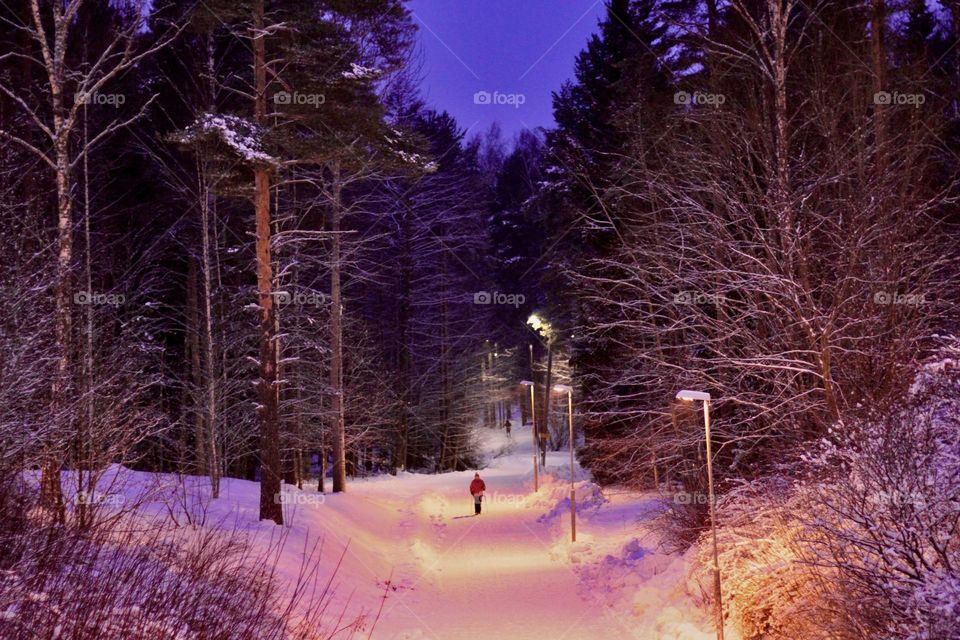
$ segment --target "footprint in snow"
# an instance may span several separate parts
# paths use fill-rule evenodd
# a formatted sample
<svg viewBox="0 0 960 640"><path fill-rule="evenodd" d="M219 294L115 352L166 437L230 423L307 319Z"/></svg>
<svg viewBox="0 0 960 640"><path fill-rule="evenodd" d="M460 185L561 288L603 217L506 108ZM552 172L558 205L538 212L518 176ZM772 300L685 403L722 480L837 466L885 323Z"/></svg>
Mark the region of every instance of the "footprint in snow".
<svg viewBox="0 0 960 640"><path fill-rule="evenodd" d="M447 524L442 515L432 515L429 519L436 535L438 539L443 540L446 536L446 532Z"/></svg>
<svg viewBox="0 0 960 640"><path fill-rule="evenodd" d="M399 581L395 580L378 580L376 584L380 590L388 593L409 591L414 589L406 580Z"/></svg>

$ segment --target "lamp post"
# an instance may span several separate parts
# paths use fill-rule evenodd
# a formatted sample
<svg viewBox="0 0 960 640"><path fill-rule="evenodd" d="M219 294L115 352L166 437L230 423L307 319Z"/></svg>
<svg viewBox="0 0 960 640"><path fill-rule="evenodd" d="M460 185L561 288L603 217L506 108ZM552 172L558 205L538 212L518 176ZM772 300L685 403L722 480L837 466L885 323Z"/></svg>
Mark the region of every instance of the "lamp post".
<svg viewBox="0 0 960 640"><path fill-rule="evenodd" d="M704 416L706 447L708 482L708 495L712 536L713 558L714 594L716 603L715 618L717 640L724 640L723 625L721 580L718 556L718 548L716 523L715 500L712 467L712 450L710 430L710 401L711 397L709 393L687 390L682 390L677 393L676 398L685 402L702 401L704 408Z"/></svg>
<svg viewBox="0 0 960 640"><path fill-rule="evenodd" d="M535 382L524 380L519 383L523 386L529 387L530 394L532 429L533 443L533 459L534 481L534 489L536 493L539 487L538 472L537 447L538 447L537 428L535 408L535 390L534 392Z"/></svg>
<svg viewBox="0 0 960 640"><path fill-rule="evenodd" d="M534 347L533 343L528 343L529 365L529 381L535 381L536 377L534 362Z"/></svg>
<svg viewBox="0 0 960 640"><path fill-rule="evenodd" d="M528 318L526 323L538 337L545 338L545 344L547 351L547 363L544 386L543 423L543 429L538 429L540 452L540 464L545 467L546 447L546 438L550 413L553 349L555 334L552 324L536 313L532 313Z"/></svg>
<svg viewBox="0 0 960 640"><path fill-rule="evenodd" d="M553 387L555 391L567 393L568 414L570 465L570 496L571 518L571 541L576 542L576 522L575 499L574 476L574 434L572 412L572 387L558 384Z"/></svg>

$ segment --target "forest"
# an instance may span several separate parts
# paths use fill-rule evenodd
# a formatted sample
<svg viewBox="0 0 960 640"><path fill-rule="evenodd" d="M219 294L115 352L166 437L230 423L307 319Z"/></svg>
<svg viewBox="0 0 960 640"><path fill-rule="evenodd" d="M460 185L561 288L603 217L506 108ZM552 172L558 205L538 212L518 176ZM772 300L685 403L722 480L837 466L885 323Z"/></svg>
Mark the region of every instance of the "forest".
<svg viewBox="0 0 960 640"><path fill-rule="evenodd" d="M482 638L439 622L415 636L383 611L417 580L377 565L377 581L354 575L347 547L331 560L322 535L358 538L405 524L366 512L377 501L397 500L396 511L489 473L486 510L498 505L495 481L517 459L517 486L535 490L521 515L564 541L567 510L590 541L607 534L596 515L618 490L637 496L635 520L608 543L620 554L641 531L655 538L658 562L682 558L692 635L629 623L632 630L581 631L580 637L803 639L960 639L960 3L952 0L605 0L599 22L551 96L554 125L505 134L496 123L479 132L423 95L421 22L407 0L0 0L0 532L0 636L12 638ZM376 592L358 609L340 598L360 581ZM507 573L525 568L509 555L490 561ZM496 631L493 638L539 638L552 633ZM439 608L455 616L460 604L439 591ZM297 567L279 560L301 536Z"/></svg>

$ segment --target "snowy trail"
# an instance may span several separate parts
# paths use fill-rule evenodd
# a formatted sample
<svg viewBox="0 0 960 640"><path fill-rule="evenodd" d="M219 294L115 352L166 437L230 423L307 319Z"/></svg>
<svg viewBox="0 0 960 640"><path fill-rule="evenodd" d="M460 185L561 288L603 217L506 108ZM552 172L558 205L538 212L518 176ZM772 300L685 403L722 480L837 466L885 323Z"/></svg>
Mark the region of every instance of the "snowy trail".
<svg viewBox="0 0 960 640"><path fill-rule="evenodd" d="M504 544L513 540L501 530L506 526L495 519L488 519L466 530L462 538L445 548L434 569L439 576L435 583L437 592L443 596L444 608L454 613L437 620L433 614L436 603L433 597L408 598L408 610L437 638L549 638L622 637L624 632L615 621L604 619L602 610L579 597L576 577L569 569L553 561L539 541L522 546Z"/></svg>
<svg viewBox="0 0 960 640"><path fill-rule="evenodd" d="M701 589L686 583L687 559L660 553L645 524L659 509L656 497L623 490L600 490L579 466L574 467L577 491L577 543L569 541L569 458L566 452L549 453L539 492L533 493L531 430L514 426L513 441L500 431L482 430L481 439L488 466L480 471L487 487L482 516L474 516L469 486L474 471L438 474L402 473L352 481L346 494L326 494L285 486L284 529L258 520L259 485L245 480L223 479L220 500L209 501L209 483L203 478L189 477L190 508L204 525L241 529L255 548L272 554L281 533L285 540L277 555L276 578L292 590L305 563L317 568L324 581L336 571L332 612L344 611L343 623L363 613L366 628L353 638L380 640L589 640L616 638L643 640L708 640L714 637L707 612L695 606L690 594ZM176 488L176 476L135 472L115 467L117 485L133 493L138 485L166 495ZM162 519L171 508L184 508L181 499L149 501L149 509ZM323 543L320 557L308 555L317 543Z"/></svg>
<svg viewBox="0 0 960 640"><path fill-rule="evenodd" d="M468 489L473 471L432 475L405 474L353 483L348 494L328 496L323 509L302 513L310 528L319 527L341 539L347 521L352 529L346 571L365 573L380 586L391 576L396 589L389 591L372 637L380 640L562 639L626 638L696 640L712 637L703 615L681 594L671 590L680 580L680 571L666 572L671 560L637 543L638 523L651 512L652 499L632 494L610 502L588 492L596 489L585 472L576 467L578 486L578 543L569 542L569 457L565 452L548 453L547 473L537 494L532 491L532 446L530 429L514 427L513 441L498 431L482 434L489 453L488 467L481 471L487 486L482 515L475 517ZM649 583L642 603L633 602L638 583ZM351 575L342 581L354 588L363 576ZM373 619L378 604L367 605ZM331 510L344 518L331 518Z"/></svg>
<svg viewBox="0 0 960 640"><path fill-rule="evenodd" d="M454 640L476 638L595 638L624 637L630 634L628 622L604 610L601 599L585 594L574 571L551 556L552 543L542 525L536 521L542 510L524 501L531 488L532 463L531 446L518 448L512 455L497 460L483 473L488 489L482 516L471 516L472 502L466 488L473 474L447 474L432 493L424 497L419 506L432 524L418 532L411 548L417 556L418 580L400 601L387 602L380 625L391 630L377 635L386 638L418 637L414 630L403 630L402 618L424 632L422 637Z"/></svg>

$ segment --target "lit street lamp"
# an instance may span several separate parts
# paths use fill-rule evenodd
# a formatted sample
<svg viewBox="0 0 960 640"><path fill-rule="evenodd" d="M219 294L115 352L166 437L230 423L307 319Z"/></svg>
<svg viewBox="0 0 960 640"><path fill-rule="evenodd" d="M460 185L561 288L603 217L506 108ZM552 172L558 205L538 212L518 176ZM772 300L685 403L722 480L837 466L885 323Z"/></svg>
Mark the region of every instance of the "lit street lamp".
<svg viewBox="0 0 960 640"><path fill-rule="evenodd" d="M576 542L576 523L575 500L574 477L574 435L572 411L572 387L558 384L553 386L554 391L567 393L569 437L570 465L570 496L571 518L571 540Z"/></svg>
<svg viewBox="0 0 960 640"><path fill-rule="evenodd" d="M547 421L549 420L551 396L550 392L551 386L553 362L553 347L556 337L552 324L536 313L529 315L526 323L536 335L546 339L547 359L546 375L544 384L543 429L537 428L539 439L538 443L540 448L541 465L545 467L546 449L546 439Z"/></svg>
<svg viewBox="0 0 960 640"><path fill-rule="evenodd" d="M702 401L704 405L704 416L708 480L708 493L712 536L713 556L714 592L716 605L715 618L716 631L718 640L723 640L723 625L721 581L718 556L718 549L716 525L715 500L712 467L712 450L710 430L710 401L711 397L709 393L687 390L681 390L676 395L677 399L685 402Z"/></svg>
<svg viewBox="0 0 960 640"><path fill-rule="evenodd" d="M519 383L530 388L531 415L532 423L533 449L534 488L536 493L538 490L538 469L537 450L538 446L536 417L535 408L535 391L534 393L535 382L524 380Z"/></svg>

